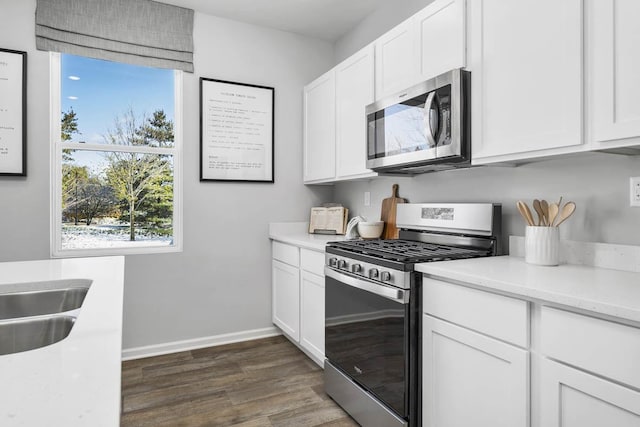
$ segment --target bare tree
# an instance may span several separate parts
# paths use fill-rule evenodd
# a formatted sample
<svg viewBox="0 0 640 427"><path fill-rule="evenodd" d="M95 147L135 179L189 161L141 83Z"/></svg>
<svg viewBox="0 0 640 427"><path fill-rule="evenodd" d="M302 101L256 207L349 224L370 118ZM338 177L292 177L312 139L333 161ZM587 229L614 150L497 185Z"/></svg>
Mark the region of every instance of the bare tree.
<svg viewBox="0 0 640 427"><path fill-rule="evenodd" d="M153 194L152 188L158 176L170 173L170 165L161 155L113 151L106 155L109 165L106 171L107 181L114 191L117 198L124 201L127 206L131 242L135 240L135 227L137 211L144 200ZM116 119L113 129L109 131L106 137L108 143L116 145L138 146L149 145L146 136L140 132L141 127L133 111L129 109L123 116Z"/></svg>

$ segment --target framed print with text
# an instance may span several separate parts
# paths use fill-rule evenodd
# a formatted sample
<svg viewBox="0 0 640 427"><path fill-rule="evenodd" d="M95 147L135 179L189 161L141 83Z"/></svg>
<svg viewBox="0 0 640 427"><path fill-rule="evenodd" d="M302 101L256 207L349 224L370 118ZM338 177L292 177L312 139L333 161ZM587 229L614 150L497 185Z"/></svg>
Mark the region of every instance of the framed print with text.
<svg viewBox="0 0 640 427"><path fill-rule="evenodd" d="M270 87L204 78L200 78L200 181L274 182L274 88Z"/></svg>
<svg viewBox="0 0 640 427"><path fill-rule="evenodd" d="M0 176L26 176L26 52L10 50L0 48Z"/></svg>

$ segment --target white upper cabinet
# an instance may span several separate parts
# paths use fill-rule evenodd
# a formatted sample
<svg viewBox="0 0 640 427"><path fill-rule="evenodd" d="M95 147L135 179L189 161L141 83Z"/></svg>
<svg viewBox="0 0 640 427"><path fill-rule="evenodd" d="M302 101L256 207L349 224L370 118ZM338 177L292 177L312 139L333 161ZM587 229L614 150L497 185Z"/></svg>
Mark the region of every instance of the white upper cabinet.
<svg viewBox="0 0 640 427"><path fill-rule="evenodd" d="M367 152L365 107L374 101L374 47L370 45L344 61L335 68L336 92L336 150L337 178L372 176L376 174L366 167L366 158Z"/></svg>
<svg viewBox="0 0 640 427"><path fill-rule="evenodd" d="M640 27L637 22L640 17L640 2L636 0L593 0L588 2L587 17L589 52L589 69L591 80L589 96L589 106L591 114L591 139L595 149L639 144L640 127Z"/></svg>
<svg viewBox="0 0 640 427"><path fill-rule="evenodd" d="M413 20L409 19L386 33L375 41L375 91L376 99L380 99L409 87L418 81L418 63L416 53L416 28L413 24Z"/></svg>
<svg viewBox="0 0 640 427"><path fill-rule="evenodd" d="M465 67L466 60L465 37L465 0L436 0L406 21L395 27L375 41L376 99L380 99L455 68Z"/></svg>
<svg viewBox="0 0 640 427"><path fill-rule="evenodd" d="M304 181L309 182L333 179L335 175L335 134L336 128L335 123L335 73L332 69L308 85L304 89L304 157Z"/></svg>
<svg viewBox="0 0 640 427"><path fill-rule="evenodd" d="M474 0L469 2L469 64L472 74L472 157L474 164L538 157L584 149L582 134L583 68L583 0L524 0L514 1L492 0Z"/></svg>
<svg viewBox="0 0 640 427"><path fill-rule="evenodd" d="M465 22L465 0L436 0L413 17L414 32L417 38L418 60L418 71L419 81L426 80L453 69L466 67Z"/></svg>

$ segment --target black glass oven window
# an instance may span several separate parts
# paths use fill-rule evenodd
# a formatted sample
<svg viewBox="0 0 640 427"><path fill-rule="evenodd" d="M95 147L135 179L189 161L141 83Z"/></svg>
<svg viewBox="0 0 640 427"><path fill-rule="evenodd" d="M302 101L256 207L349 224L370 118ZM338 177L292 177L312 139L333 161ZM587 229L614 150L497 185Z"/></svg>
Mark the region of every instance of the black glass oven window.
<svg viewBox="0 0 640 427"><path fill-rule="evenodd" d="M327 358L355 381L403 417L407 416L408 383L407 379L408 325L408 306L341 283L334 279L326 277L325 350Z"/></svg>

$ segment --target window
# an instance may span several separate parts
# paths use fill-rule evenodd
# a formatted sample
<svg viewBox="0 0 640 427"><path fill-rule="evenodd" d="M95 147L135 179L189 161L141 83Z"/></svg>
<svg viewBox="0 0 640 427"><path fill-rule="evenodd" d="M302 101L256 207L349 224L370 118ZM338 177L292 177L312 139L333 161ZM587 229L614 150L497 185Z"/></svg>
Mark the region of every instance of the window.
<svg viewBox="0 0 640 427"><path fill-rule="evenodd" d="M124 64L65 54L51 53L52 145L52 256L74 256L181 251L181 172L181 102L182 72Z"/></svg>

